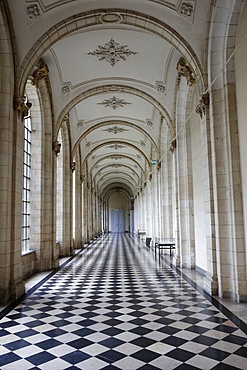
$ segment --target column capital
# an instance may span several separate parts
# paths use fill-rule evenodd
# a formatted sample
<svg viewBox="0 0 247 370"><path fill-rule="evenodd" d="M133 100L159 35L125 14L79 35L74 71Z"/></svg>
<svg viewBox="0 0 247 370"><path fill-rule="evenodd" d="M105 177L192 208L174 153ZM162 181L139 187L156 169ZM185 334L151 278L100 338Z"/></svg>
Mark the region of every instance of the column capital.
<svg viewBox="0 0 247 370"><path fill-rule="evenodd" d="M206 107L210 106L209 105L209 94L203 94L200 99L199 102L199 103L196 107L196 114L197 112L200 116L202 120L203 115L207 114L206 113Z"/></svg>
<svg viewBox="0 0 247 370"><path fill-rule="evenodd" d="M33 79L32 84L38 87L39 81L43 79L48 76L49 72L48 66L46 64L41 58L40 61L38 63L38 68L34 71L33 75Z"/></svg>
<svg viewBox="0 0 247 370"><path fill-rule="evenodd" d="M193 76L193 72L190 66L188 65L183 57L181 57L178 62L177 65L177 70L179 74L179 76L183 76L186 77L187 83L188 86L190 87L194 85L196 81L194 77Z"/></svg>
<svg viewBox="0 0 247 370"><path fill-rule="evenodd" d="M170 146L170 151L173 153L175 150L177 146L177 143L176 138L174 138L171 143Z"/></svg>
<svg viewBox="0 0 247 370"><path fill-rule="evenodd" d="M72 173L75 171L76 167L76 162L71 162L70 166Z"/></svg>
<svg viewBox="0 0 247 370"><path fill-rule="evenodd" d="M60 153L61 147L61 143L58 142L60 141L57 141L53 142L52 148L56 155L58 155Z"/></svg>
<svg viewBox="0 0 247 370"><path fill-rule="evenodd" d="M22 117L21 118L23 121L24 117L28 116L29 109L32 107L32 103L31 103L27 101L25 96L21 96L23 97L15 97L14 100L13 106L15 111L17 111L18 117L18 118Z"/></svg>

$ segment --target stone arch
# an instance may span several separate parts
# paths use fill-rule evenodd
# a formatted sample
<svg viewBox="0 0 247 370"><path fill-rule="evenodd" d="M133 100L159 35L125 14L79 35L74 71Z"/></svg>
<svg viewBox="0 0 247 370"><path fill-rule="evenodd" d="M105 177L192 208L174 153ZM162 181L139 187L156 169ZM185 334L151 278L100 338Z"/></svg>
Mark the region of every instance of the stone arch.
<svg viewBox="0 0 247 370"><path fill-rule="evenodd" d="M109 9L98 9L81 13L74 16L69 17L55 25L39 38L24 59L18 71L17 77L19 82L18 85L18 90L23 92L24 82L27 78L30 72L37 62L37 59L41 58L45 51L56 42L70 33L90 27L100 25L102 17L109 13ZM202 76L202 70L200 61L187 41L172 28L163 22L149 15L146 15L142 13L124 9L111 9L111 13L117 15L116 22L125 25L139 28L155 34L166 40L174 46L191 66L194 73L197 77L197 81L201 91L204 91L204 84ZM118 22L120 18L122 22Z"/></svg>
<svg viewBox="0 0 247 370"><path fill-rule="evenodd" d="M144 99L157 108L166 121L172 136L174 131L172 120L169 114L160 102L149 94L146 93L139 89L124 85L116 85L112 84L110 85L106 85L90 89L80 94L66 105L63 110L58 117L55 132L56 135L63 120L66 114L77 104L83 100L95 95L102 93L108 93L112 88L120 90L118 91L129 93L135 95Z"/></svg>
<svg viewBox="0 0 247 370"><path fill-rule="evenodd" d="M127 122L128 121L112 120L110 121L111 125L115 125L120 124L124 125L126 127L131 127L139 131L147 136L157 152L158 152L158 148L157 145L151 136L142 128L135 124ZM72 158L74 153L81 140L83 140L88 134L97 129L101 127L109 126L109 121L104 121L106 122L102 122L95 124L82 134L78 139L74 145L73 149L72 150Z"/></svg>

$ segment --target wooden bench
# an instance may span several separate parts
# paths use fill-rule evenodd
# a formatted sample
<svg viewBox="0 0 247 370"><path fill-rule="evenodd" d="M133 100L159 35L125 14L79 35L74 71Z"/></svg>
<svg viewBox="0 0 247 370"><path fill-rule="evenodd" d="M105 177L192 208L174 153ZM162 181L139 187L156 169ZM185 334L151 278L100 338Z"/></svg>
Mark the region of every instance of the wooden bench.
<svg viewBox="0 0 247 370"><path fill-rule="evenodd" d="M175 250L175 239L171 238L157 238L156 236L155 241L155 252L156 254L156 249L158 249L160 255L160 250L163 249L169 249L170 251L170 257L172 254L172 250Z"/></svg>

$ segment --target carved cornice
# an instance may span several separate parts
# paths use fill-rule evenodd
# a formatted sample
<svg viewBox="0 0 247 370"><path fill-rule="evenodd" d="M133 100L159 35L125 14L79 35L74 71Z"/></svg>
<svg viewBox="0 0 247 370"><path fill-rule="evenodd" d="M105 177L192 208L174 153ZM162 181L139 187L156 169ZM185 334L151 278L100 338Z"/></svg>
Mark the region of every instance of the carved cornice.
<svg viewBox="0 0 247 370"><path fill-rule="evenodd" d="M53 142L53 147L52 145L53 150L57 156L60 152L61 148L61 143L58 142L60 141L57 141Z"/></svg>
<svg viewBox="0 0 247 370"><path fill-rule="evenodd" d="M180 75L186 77L187 83L187 85L191 87L192 86L194 85L196 81L194 77L193 76L193 72L190 66L188 65L183 57L181 57L178 62L177 65L177 70L179 74Z"/></svg>
<svg viewBox="0 0 247 370"><path fill-rule="evenodd" d="M45 62L41 59L39 62L38 67L39 68L35 70L33 74L33 79L32 84L38 87L39 81L43 79L48 76L49 72L48 66L47 66Z"/></svg>
<svg viewBox="0 0 247 370"><path fill-rule="evenodd" d="M196 108L196 114L197 112L200 116L202 120L203 115L205 115L206 111L206 107L210 106L209 105L209 95L207 94L203 94L200 100L199 99L199 103Z"/></svg>
<svg viewBox="0 0 247 370"><path fill-rule="evenodd" d="M27 101L26 102L26 98L24 95L23 97L19 97L14 99L14 102L13 107L14 105L14 110L16 110L18 114L18 118L22 117L21 118L23 121L24 117L28 116L29 110L33 104Z"/></svg>

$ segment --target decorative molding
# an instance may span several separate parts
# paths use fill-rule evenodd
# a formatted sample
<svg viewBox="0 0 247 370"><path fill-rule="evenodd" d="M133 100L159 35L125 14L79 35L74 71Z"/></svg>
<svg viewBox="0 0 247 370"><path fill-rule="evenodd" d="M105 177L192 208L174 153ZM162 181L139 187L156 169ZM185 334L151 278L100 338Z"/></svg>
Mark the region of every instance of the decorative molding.
<svg viewBox="0 0 247 370"><path fill-rule="evenodd" d="M77 127L78 129L83 128L83 127L85 124L85 120L84 119L82 120L77 123Z"/></svg>
<svg viewBox="0 0 247 370"><path fill-rule="evenodd" d="M152 174L151 175L150 173L148 178L150 182L152 179Z"/></svg>
<svg viewBox="0 0 247 370"><path fill-rule="evenodd" d="M109 146L106 148L115 149L116 150L125 148L125 146L118 144L114 144Z"/></svg>
<svg viewBox="0 0 247 370"><path fill-rule="evenodd" d="M90 147L91 145L91 141L87 141L89 142L86 142L86 147Z"/></svg>
<svg viewBox="0 0 247 370"><path fill-rule="evenodd" d="M85 180L85 174L82 174L80 177L81 182L82 184Z"/></svg>
<svg viewBox="0 0 247 370"><path fill-rule="evenodd" d="M60 153L61 147L61 143L58 142L60 141L57 141L53 142L52 148L56 155L58 155Z"/></svg>
<svg viewBox="0 0 247 370"><path fill-rule="evenodd" d="M75 171L76 167L76 162L71 162L70 168L71 168L72 173Z"/></svg>
<svg viewBox="0 0 247 370"><path fill-rule="evenodd" d="M111 66L115 66L115 64L121 60L122 60L126 61L128 56L138 54L138 52L134 52L127 48L128 45L120 45L119 43L115 42L113 38L111 38L110 41L103 46L98 45L98 47L95 51L86 53L88 55L96 56L97 57L99 61L105 61L111 64Z"/></svg>
<svg viewBox="0 0 247 370"><path fill-rule="evenodd" d="M104 13L106 14L102 14L99 19L99 22L105 24L103 23L107 24L122 23L123 19L123 16L122 18L121 14L114 12L110 10L108 10Z"/></svg>
<svg viewBox="0 0 247 370"><path fill-rule="evenodd" d="M187 85L191 87L192 86L194 85L196 81L194 77L193 76L193 72L189 65L188 65L183 57L181 57L178 62L177 65L177 70L179 74L185 77L186 77L187 81Z"/></svg>
<svg viewBox="0 0 247 370"><path fill-rule="evenodd" d="M115 127L110 127L106 129L105 129L101 131L105 131L109 133L113 133L116 134L121 133L125 131L129 131L130 130L126 129L120 127L114 126Z"/></svg>
<svg viewBox="0 0 247 370"><path fill-rule="evenodd" d="M113 97L109 99L105 99L101 102L97 103L99 105L103 105L103 106L112 108L114 110L120 107L124 107L125 105L129 105L132 103L127 102L123 99L120 99L114 96Z"/></svg>
<svg viewBox="0 0 247 370"><path fill-rule="evenodd" d="M96 155L93 155L92 158L92 160L95 160L96 159Z"/></svg>
<svg viewBox="0 0 247 370"><path fill-rule="evenodd" d="M206 107L210 106L209 105L209 94L203 94L200 100L199 99L199 103L196 108L196 114L197 112L200 116L202 120L203 115L205 115L206 111Z"/></svg>
<svg viewBox="0 0 247 370"><path fill-rule="evenodd" d="M140 141L140 145L145 147L146 145L145 141L141 140Z"/></svg>
<svg viewBox="0 0 247 370"><path fill-rule="evenodd" d="M114 159L116 160L124 158L124 156L120 155L114 155L109 158Z"/></svg>
<svg viewBox="0 0 247 370"><path fill-rule="evenodd" d="M112 165L111 166L111 167L116 168L122 167L122 165L120 164L114 164Z"/></svg>
<svg viewBox="0 0 247 370"><path fill-rule="evenodd" d="M70 92L70 86L69 85L65 85L64 87L63 85L61 90L63 94L66 94Z"/></svg>
<svg viewBox="0 0 247 370"><path fill-rule="evenodd" d="M141 156L138 154L135 156L139 159L141 159Z"/></svg>
<svg viewBox="0 0 247 370"><path fill-rule="evenodd" d="M161 166L161 161L158 161L157 164L156 168L158 169L156 170L160 170Z"/></svg>
<svg viewBox="0 0 247 370"><path fill-rule="evenodd" d="M40 10L37 4L32 4L30 5L26 8L26 10L27 14L30 19L37 19L40 15Z"/></svg>
<svg viewBox="0 0 247 370"><path fill-rule="evenodd" d="M38 88L39 81L43 79L48 76L49 72L49 70L47 64L41 59L38 64L38 68L34 71L32 78L33 76L32 84L36 86Z"/></svg>
<svg viewBox="0 0 247 370"><path fill-rule="evenodd" d="M155 89L159 92L163 94L165 94L166 90L166 86L163 81L156 81L155 85Z"/></svg>
<svg viewBox="0 0 247 370"><path fill-rule="evenodd" d="M26 98L26 96L22 96L24 97L19 97L14 99L14 103L13 104L14 110L17 110L18 118L22 117L21 118L23 121L24 117L28 116L29 112L29 110L32 106L32 103L28 102Z"/></svg>

